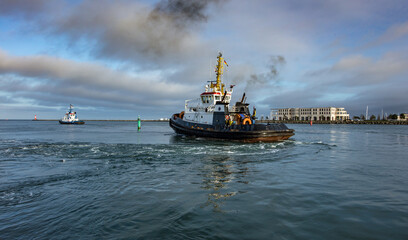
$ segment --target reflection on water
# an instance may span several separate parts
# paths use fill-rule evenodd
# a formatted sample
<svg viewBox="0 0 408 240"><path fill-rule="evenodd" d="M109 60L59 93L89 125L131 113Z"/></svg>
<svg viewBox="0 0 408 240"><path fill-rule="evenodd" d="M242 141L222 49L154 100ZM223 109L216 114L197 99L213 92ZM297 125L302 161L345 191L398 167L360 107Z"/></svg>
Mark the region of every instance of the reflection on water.
<svg viewBox="0 0 408 240"><path fill-rule="evenodd" d="M249 182L245 180L248 169L245 165L245 163L238 163L233 161L235 160L228 156L211 156L203 160L203 165L202 172L203 177L202 184L202 189L208 190L208 199L204 206L212 206L214 211L222 211L221 207L225 204L226 200L236 195L237 191L232 190L231 184L232 182L243 183L247 184Z"/></svg>
<svg viewBox="0 0 408 240"><path fill-rule="evenodd" d="M407 134L403 134L400 133L396 134L395 139L396 140L396 144L401 145L408 145L408 136Z"/></svg>
<svg viewBox="0 0 408 240"><path fill-rule="evenodd" d="M349 134L350 134L349 132L338 130L332 129L326 132L330 133L329 134L329 138L332 143L335 143L339 145L344 144L346 144L349 138L350 138Z"/></svg>

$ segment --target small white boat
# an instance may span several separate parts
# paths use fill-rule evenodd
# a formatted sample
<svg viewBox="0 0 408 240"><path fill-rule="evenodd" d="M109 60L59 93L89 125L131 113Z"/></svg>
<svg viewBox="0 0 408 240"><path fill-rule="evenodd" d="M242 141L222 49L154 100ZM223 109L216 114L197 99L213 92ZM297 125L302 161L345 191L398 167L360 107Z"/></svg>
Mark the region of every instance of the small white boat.
<svg viewBox="0 0 408 240"><path fill-rule="evenodd" d="M77 115L76 112L72 112L73 106L71 103L70 106L69 110L59 122L61 124L85 124L85 122L79 120Z"/></svg>

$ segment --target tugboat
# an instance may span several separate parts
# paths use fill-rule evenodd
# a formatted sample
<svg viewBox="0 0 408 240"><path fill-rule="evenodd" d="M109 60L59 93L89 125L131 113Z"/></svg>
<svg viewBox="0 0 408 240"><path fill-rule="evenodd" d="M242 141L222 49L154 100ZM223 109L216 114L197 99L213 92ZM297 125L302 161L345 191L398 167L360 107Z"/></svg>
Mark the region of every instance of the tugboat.
<svg viewBox="0 0 408 240"><path fill-rule="evenodd" d="M286 125L282 123L278 123L266 124L256 123L256 108L253 109L253 114L251 115L249 109L249 103L246 103L245 93L240 101L231 106L230 103L234 85L231 85L229 89L226 89L225 84L220 80L223 73L224 63L228 66L221 53L217 56L216 77L216 81L210 81L209 85L205 85L205 90L198 99L190 100L185 100L185 110L179 113L173 114L169 122L170 126L179 134L196 136L197 137L237 140L248 142L272 142L285 140L294 135L294 129L288 129Z"/></svg>
<svg viewBox="0 0 408 240"><path fill-rule="evenodd" d="M61 124L82 124L86 123L84 121L80 121L77 116L76 112L73 112L73 106L71 103L70 106L69 110L59 122Z"/></svg>

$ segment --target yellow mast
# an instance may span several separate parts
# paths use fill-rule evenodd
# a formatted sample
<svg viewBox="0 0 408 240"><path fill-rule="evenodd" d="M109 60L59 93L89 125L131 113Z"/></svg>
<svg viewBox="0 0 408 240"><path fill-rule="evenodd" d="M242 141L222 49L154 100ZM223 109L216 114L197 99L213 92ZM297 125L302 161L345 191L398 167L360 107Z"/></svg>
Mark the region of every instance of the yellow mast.
<svg viewBox="0 0 408 240"><path fill-rule="evenodd" d="M217 57L218 60L216 68L216 80L215 91L219 91L224 92L224 86L225 86L221 81L221 77L223 73L223 64L224 62L221 51Z"/></svg>

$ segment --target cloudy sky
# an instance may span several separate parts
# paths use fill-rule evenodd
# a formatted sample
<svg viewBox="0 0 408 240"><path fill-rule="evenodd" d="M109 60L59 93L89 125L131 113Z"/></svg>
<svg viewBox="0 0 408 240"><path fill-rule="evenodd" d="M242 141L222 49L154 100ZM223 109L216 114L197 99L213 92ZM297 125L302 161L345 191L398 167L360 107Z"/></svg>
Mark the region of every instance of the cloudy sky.
<svg viewBox="0 0 408 240"><path fill-rule="evenodd" d="M224 76L224 83L235 84L234 97L238 100L245 91L249 102L257 107L259 115L268 115L271 108L292 107L321 107L326 106L345 107L351 115L361 115L369 105L369 114L408 112L408 2L404 0L263 0L248 1L242 0L156 0L124 1L94 0L0 0L0 119L32 119L35 113L39 119L56 119L62 117L70 103L75 106L81 119L135 119L139 115L146 120L167 117L184 109L184 100L198 97L208 80L214 80L214 69L217 53L221 51L229 65Z"/></svg>

